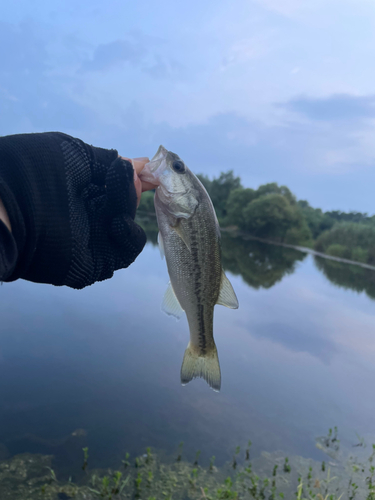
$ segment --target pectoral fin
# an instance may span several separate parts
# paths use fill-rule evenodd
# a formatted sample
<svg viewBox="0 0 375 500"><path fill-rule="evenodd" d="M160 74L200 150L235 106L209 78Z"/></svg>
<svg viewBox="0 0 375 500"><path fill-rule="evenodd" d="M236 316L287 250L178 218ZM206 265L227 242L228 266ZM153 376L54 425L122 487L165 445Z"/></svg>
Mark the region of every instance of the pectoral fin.
<svg viewBox="0 0 375 500"><path fill-rule="evenodd" d="M168 287L164 296L162 304L162 309L166 314L171 315L179 319L184 311L181 306L175 294L171 283L169 283Z"/></svg>
<svg viewBox="0 0 375 500"><path fill-rule="evenodd" d="M191 252L191 248L190 239L187 232L185 230L180 220L178 220L177 224L174 226L172 226L172 229L176 231L179 236L183 241L187 247L190 252Z"/></svg>
<svg viewBox="0 0 375 500"><path fill-rule="evenodd" d="M230 282L222 270L221 283L220 292L217 304L233 309L237 309L239 306L238 300L232 286Z"/></svg>

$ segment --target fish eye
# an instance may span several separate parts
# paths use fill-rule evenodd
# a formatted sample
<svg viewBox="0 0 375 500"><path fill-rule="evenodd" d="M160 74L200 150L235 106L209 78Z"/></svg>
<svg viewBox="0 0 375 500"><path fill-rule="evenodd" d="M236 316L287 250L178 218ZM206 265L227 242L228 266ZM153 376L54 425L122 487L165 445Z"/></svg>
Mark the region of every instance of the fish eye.
<svg viewBox="0 0 375 500"><path fill-rule="evenodd" d="M179 160L175 160L172 165L173 169L178 173L184 173L185 171L185 167L183 162Z"/></svg>

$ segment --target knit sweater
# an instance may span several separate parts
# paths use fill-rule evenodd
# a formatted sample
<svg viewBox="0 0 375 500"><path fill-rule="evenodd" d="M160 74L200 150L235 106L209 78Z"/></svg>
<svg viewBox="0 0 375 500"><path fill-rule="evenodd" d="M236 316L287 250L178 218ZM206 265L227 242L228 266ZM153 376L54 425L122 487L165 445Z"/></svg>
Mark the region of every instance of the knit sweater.
<svg viewBox="0 0 375 500"><path fill-rule="evenodd" d="M12 281L21 278L36 282L82 288L95 282L110 278L115 270L126 267L131 264L142 250L146 241L145 232L134 222L137 198L133 178L134 172L131 163L118 157L117 151L96 148L63 133L51 132L36 134L26 134L0 137L0 196L9 216L12 232L0 220L0 281Z"/></svg>

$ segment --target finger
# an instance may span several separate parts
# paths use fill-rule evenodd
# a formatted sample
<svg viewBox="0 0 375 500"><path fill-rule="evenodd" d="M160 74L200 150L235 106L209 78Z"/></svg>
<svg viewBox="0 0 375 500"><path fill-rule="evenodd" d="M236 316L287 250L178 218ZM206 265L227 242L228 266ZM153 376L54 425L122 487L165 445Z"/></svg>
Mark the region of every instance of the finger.
<svg viewBox="0 0 375 500"><path fill-rule="evenodd" d="M142 171L145 165L150 162L149 158L147 157L142 157L138 158L133 158L133 165L138 175L141 171Z"/></svg>
<svg viewBox="0 0 375 500"><path fill-rule="evenodd" d="M131 162L133 166L135 171L136 171L137 175L141 172L146 164L150 161L148 157L131 158L123 157L119 156L122 158Z"/></svg>
<svg viewBox="0 0 375 500"><path fill-rule="evenodd" d="M156 189L158 186L146 181L141 181L142 187L142 192L148 191L151 190Z"/></svg>
<svg viewBox="0 0 375 500"><path fill-rule="evenodd" d="M143 158L129 159L125 157L118 157L129 162L133 165L134 171L134 183L136 191L137 199L137 209L139 205L141 200L142 188L142 183L138 176L138 173L144 168L145 164L149 162L149 159L145 157Z"/></svg>
<svg viewBox="0 0 375 500"><path fill-rule="evenodd" d="M141 181L138 176L135 169L134 170L134 182L137 198L137 209L140 203L142 191L142 185Z"/></svg>

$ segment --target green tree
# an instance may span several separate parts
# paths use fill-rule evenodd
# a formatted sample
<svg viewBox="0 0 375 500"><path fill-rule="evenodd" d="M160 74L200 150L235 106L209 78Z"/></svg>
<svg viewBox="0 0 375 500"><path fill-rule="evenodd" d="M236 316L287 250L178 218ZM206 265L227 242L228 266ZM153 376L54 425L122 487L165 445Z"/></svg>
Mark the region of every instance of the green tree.
<svg viewBox="0 0 375 500"><path fill-rule="evenodd" d="M215 209L218 219L224 219L227 214L227 201L232 190L242 188L240 177L235 177L233 171L231 170L227 172L222 172L218 178L214 178L211 182L207 177L202 175L198 175L199 178L209 194Z"/></svg>
<svg viewBox="0 0 375 500"><path fill-rule="evenodd" d="M288 201L292 205L296 204L296 198L289 189L288 187L284 186L280 186L276 183L270 183L259 186L255 193L257 198L263 196L270 194L278 194L284 196Z"/></svg>
<svg viewBox="0 0 375 500"><path fill-rule="evenodd" d="M315 239L324 231L330 228L337 222L328 215L324 214L321 209L316 209L312 208L306 200L299 200L297 203L309 227L312 234L313 239Z"/></svg>
<svg viewBox="0 0 375 500"><path fill-rule="evenodd" d="M154 201L154 199L155 191L153 190L145 192L144 192L141 197L140 205L139 206L137 210L137 213L150 214L155 214Z"/></svg>
<svg viewBox="0 0 375 500"><path fill-rule="evenodd" d="M231 191L226 204L227 216L224 222L229 225L236 225L241 228L245 228L245 224L243 214L243 210L249 203L255 199L255 191L250 188L241 189L243 188L239 188Z"/></svg>
<svg viewBox="0 0 375 500"><path fill-rule="evenodd" d="M299 210L297 208L296 213L296 224L291 228L287 230L285 237L285 243L296 245L301 245L311 247L313 244L313 240L311 231L305 219Z"/></svg>
<svg viewBox="0 0 375 500"><path fill-rule="evenodd" d="M286 197L280 194L267 194L256 199L250 203L244 208L243 213L244 221L246 229L253 235L261 237L268 237L280 240L284 239L288 230L298 226L300 222L300 216L296 207L291 206Z"/></svg>
<svg viewBox="0 0 375 500"><path fill-rule="evenodd" d="M201 174L197 174L198 179L200 180L207 191L209 193L211 189L211 186L212 182L209 178L208 176Z"/></svg>

